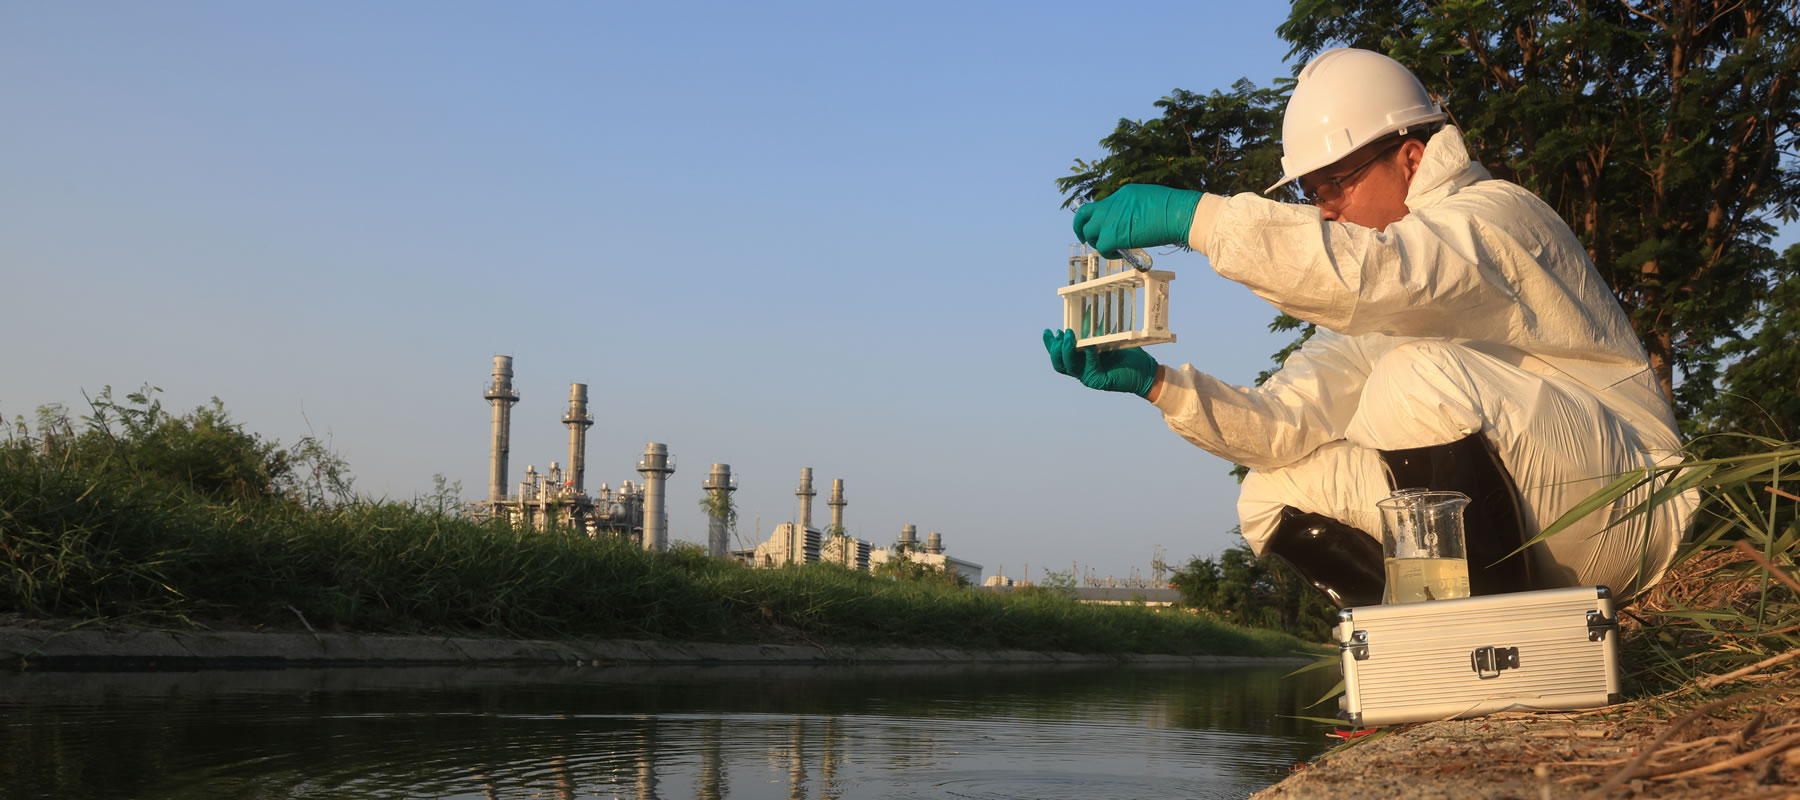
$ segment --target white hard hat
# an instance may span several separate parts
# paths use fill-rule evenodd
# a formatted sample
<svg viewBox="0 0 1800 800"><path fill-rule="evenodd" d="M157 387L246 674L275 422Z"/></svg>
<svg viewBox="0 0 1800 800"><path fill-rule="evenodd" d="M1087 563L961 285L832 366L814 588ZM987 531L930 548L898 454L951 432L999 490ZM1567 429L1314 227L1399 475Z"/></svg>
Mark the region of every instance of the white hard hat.
<svg viewBox="0 0 1800 800"><path fill-rule="evenodd" d="M1350 48L1336 48L1319 53L1302 70L1287 105L1282 125L1283 177L1265 193L1336 162L1365 145L1388 134L1446 120L1447 114L1431 99L1418 79L1400 63L1380 53Z"/></svg>

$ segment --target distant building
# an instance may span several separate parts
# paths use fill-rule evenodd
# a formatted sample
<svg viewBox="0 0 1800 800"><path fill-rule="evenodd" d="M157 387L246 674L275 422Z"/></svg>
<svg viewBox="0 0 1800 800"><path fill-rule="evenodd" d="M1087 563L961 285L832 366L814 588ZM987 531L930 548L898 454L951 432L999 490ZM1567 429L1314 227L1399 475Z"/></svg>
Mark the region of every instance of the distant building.
<svg viewBox="0 0 1800 800"><path fill-rule="evenodd" d="M940 553L911 551L905 553L906 559L932 566L945 571L952 570L967 579L971 585L981 585L983 568L980 564L969 562ZM870 552L870 569L899 557L897 549L877 549Z"/></svg>
<svg viewBox="0 0 1800 800"><path fill-rule="evenodd" d="M733 551L732 555L741 562L756 568L771 568L796 563L828 562L863 571L873 571L876 567L899 557L900 552L905 551L907 560L928 565L941 570L952 570L974 584L982 582L982 565L944 554L941 534L932 533L925 547L919 548L912 525L904 526L900 539L893 548L874 548L866 541L851 537L832 537L816 529L803 527L796 523L781 523L775 527L769 538L750 550Z"/></svg>
<svg viewBox="0 0 1800 800"><path fill-rule="evenodd" d="M854 569L866 571L870 569L873 549L868 542L848 536L835 537L826 534L820 548L820 560L845 566Z"/></svg>
<svg viewBox="0 0 1800 800"><path fill-rule="evenodd" d="M820 545L821 533L815 529L801 527L793 523L783 523L776 526L769 539L759 544L751 551L737 551L738 554L749 556L745 560L750 566L758 568L770 568L797 563L813 563L820 560Z"/></svg>

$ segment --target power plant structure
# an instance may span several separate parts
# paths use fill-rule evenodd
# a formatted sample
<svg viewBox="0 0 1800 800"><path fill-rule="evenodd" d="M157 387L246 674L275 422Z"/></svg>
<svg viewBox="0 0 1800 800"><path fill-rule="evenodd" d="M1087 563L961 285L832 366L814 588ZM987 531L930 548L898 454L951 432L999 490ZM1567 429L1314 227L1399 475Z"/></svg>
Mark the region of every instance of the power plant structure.
<svg viewBox="0 0 1800 800"><path fill-rule="evenodd" d="M844 523L844 509L847 504L842 479L834 479L829 505L832 511L830 527L822 531L810 526L812 498L816 495L812 483L812 469L802 468L800 483L795 493L798 498L799 521L778 524L769 538L752 549L734 551L731 556L754 567L767 568L824 561L863 571L870 571L890 561L908 560L962 575L972 583L981 582L982 565L952 557L945 554L941 532L930 533L923 548L918 543L916 525L903 525L899 538L888 548L875 547L869 542L849 535Z"/></svg>
<svg viewBox="0 0 1800 800"><path fill-rule="evenodd" d="M923 547L918 544L916 528L912 523L903 526L899 537L891 548L870 550L869 559L871 569L891 561L904 560L922 564L944 572L958 574L972 585L981 585L983 567L978 564L946 555L941 532L930 532Z"/></svg>
<svg viewBox="0 0 1800 800"><path fill-rule="evenodd" d="M507 492L512 408L521 398L513 386L512 357L494 356L491 382L484 395L493 407L488 499L472 504L472 515L481 518L500 517L516 524L542 529L571 528L592 535L622 536L649 549L666 549L667 527L663 507L666 479L674 470L674 460L663 443L649 443L638 469L645 479L640 484L626 479L616 491L604 483L592 494L585 490L586 432L595 423L588 410L588 385L571 384L567 413L561 418L569 433L567 471L553 460L544 474L529 464L515 494Z"/></svg>
<svg viewBox="0 0 1800 800"><path fill-rule="evenodd" d="M511 408L519 399L512 386L512 358L507 356L495 356L491 384L484 397L492 405L492 451L490 461L488 502L493 503L503 501L507 498L505 487L510 444L510 420Z"/></svg>
<svg viewBox="0 0 1800 800"><path fill-rule="evenodd" d="M595 423L588 406L588 385L571 383L567 409L560 421L569 429L566 467L553 460L543 474L529 464L515 494L508 491L512 409L522 399L513 384L513 358L496 354L489 384L483 395L491 407L491 446L487 500L470 503L472 516L505 519L514 524L543 529L566 528L593 536L619 536L650 550L666 550L670 544L666 510L668 478L676 472L676 461L665 443L649 442L636 465L642 482L622 481L616 491L603 482L596 492L586 491L586 435ZM892 560L904 559L959 573L978 584L982 566L945 555L941 534L932 532L920 548L915 525L904 525L899 538L891 547L879 548L849 535L843 521L846 504L843 479L834 479L827 504L831 511L829 527L822 531L813 527L812 506L815 496L812 467L802 468L797 490L797 519L776 525L769 538L751 549L730 550L729 541L736 515L731 497L739 487L728 464L714 463L701 486L708 520L706 542L709 555L734 559L757 568L826 561L865 571Z"/></svg>
<svg viewBox="0 0 1800 800"><path fill-rule="evenodd" d="M667 477L675 472L674 460L663 443L647 443L645 452L638 464L638 470L644 479L642 522L642 543L645 549L660 551L667 550L667 520L665 511L664 492Z"/></svg>
<svg viewBox="0 0 1800 800"><path fill-rule="evenodd" d="M708 554L717 558L729 557L729 527L735 516L731 501L731 494L737 490L737 483L731 474L729 465L714 463L702 488L707 492L708 532Z"/></svg>

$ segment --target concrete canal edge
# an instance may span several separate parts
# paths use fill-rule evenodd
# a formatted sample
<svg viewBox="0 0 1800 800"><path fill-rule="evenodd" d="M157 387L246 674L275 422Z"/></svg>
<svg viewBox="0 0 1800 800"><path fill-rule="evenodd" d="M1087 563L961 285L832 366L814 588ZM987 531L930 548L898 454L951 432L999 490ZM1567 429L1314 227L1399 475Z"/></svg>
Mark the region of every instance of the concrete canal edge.
<svg viewBox="0 0 1800 800"><path fill-rule="evenodd" d="M984 651L918 647L838 647L828 646L688 643L620 640L560 641L339 633L123 630L45 630L0 628L0 661L6 668L32 670L89 669L184 669L219 667L466 665L821 664L922 663L1091 664L1210 667L1303 664L1311 660L1304 657L1262 657L1095 654L1009 650Z"/></svg>

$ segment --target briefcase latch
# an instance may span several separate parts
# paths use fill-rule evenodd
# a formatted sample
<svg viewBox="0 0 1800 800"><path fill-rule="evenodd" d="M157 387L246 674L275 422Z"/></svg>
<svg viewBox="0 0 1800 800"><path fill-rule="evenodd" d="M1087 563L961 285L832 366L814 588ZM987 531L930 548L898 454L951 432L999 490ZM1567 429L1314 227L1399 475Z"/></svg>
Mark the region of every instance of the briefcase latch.
<svg viewBox="0 0 1800 800"><path fill-rule="evenodd" d="M1503 647L1485 646L1471 651L1471 668L1478 673L1478 679L1488 679L1498 677L1502 670L1519 668L1518 647Z"/></svg>
<svg viewBox="0 0 1800 800"><path fill-rule="evenodd" d="M1341 650L1349 652L1354 660L1360 661L1369 659L1368 642L1368 636L1365 630L1357 630L1352 632L1350 639L1340 645Z"/></svg>
<svg viewBox="0 0 1800 800"><path fill-rule="evenodd" d="M1600 610L1589 610L1586 614L1589 641L1604 641L1607 632L1617 630L1618 622L1616 617L1608 618Z"/></svg>

